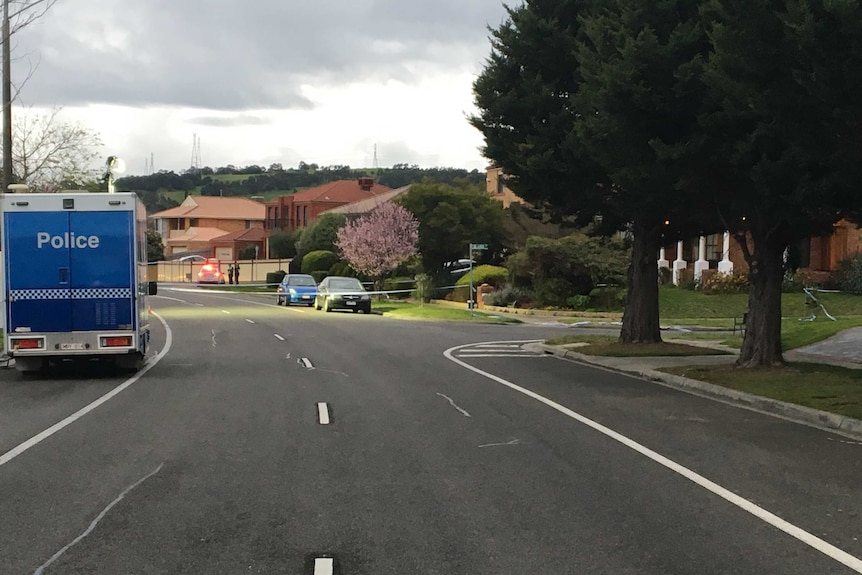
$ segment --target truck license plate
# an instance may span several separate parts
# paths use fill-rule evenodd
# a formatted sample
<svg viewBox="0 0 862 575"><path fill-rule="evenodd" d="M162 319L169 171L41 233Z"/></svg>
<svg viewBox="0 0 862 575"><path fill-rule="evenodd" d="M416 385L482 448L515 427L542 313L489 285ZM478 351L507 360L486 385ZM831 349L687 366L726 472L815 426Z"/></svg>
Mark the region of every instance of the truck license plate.
<svg viewBox="0 0 862 575"><path fill-rule="evenodd" d="M82 343L60 343L60 350L81 350L85 349L84 344Z"/></svg>

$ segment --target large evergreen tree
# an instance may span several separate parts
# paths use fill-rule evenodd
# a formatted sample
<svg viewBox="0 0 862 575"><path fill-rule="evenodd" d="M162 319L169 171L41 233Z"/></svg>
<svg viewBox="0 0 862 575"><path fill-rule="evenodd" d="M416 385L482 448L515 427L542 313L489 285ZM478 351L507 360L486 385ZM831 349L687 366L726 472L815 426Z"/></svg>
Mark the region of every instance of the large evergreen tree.
<svg viewBox="0 0 862 575"><path fill-rule="evenodd" d="M781 335L781 292L785 248L807 237L831 233L833 225L841 216L854 217L862 207L862 104L858 96L862 91L862 11L855 0L710 0L702 12L713 48L703 76L710 93L701 120L710 154L704 167L703 188L712 187L723 217L741 245L750 270L749 313L739 364L745 366L782 364Z"/></svg>
<svg viewBox="0 0 862 575"><path fill-rule="evenodd" d="M701 86L697 79L698 61L707 44L699 22L698 0L530 0L509 12L510 19L492 34L492 55L474 87L480 114L471 121L486 137L485 153L512 176L512 189L529 201L542 203L585 222L601 215L601 227L607 234L630 226L633 239L632 259L628 275L628 297L621 333L622 342L660 342L656 257L661 239L701 231L699 204L706 196L693 192L680 167L691 160Z"/></svg>

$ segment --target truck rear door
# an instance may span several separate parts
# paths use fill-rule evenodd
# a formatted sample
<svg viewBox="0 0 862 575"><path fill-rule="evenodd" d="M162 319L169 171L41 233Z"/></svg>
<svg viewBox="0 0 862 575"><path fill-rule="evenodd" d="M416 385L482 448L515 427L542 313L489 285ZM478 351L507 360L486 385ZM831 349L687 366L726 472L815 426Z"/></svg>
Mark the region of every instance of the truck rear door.
<svg viewBox="0 0 862 575"><path fill-rule="evenodd" d="M78 237L87 236L87 248L70 248L72 311L71 323L73 331L114 330L134 330L135 316L133 306L134 269L135 261L134 254L133 211L69 212L69 229ZM89 247L97 241L89 238L98 238L98 247Z"/></svg>
<svg viewBox="0 0 862 575"><path fill-rule="evenodd" d="M10 332L66 332L72 330L71 281L70 250L63 247L64 239L69 230L69 214L60 212L6 212L4 220L4 232L7 236L6 271L8 298L8 323Z"/></svg>

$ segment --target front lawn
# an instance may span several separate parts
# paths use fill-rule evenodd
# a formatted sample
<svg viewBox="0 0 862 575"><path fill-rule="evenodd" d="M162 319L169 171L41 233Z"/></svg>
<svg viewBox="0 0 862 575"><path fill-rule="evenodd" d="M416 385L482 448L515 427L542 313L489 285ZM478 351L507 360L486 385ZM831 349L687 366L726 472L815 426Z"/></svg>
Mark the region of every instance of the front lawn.
<svg viewBox="0 0 862 575"><path fill-rule="evenodd" d="M688 366L663 368L659 371L687 377L732 389L850 417L862 420L862 371L820 364L804 363L791 363L784 367L762 367L743 369L732 366Z"/></svg>
<svg viewBox="0 0 862 575"><path fill-rule="evenodd" d="M602 335L583 335L570 334L547 340L545 344L567 347L581 354L588 355L614 357L639 357L672 356L728 355L730 353L722 350L673 342L667 342L652 344L627 344L619 342L617 337ZM571 344L585 344L589 344L575 346Z"/></svg>
<svg viewBox="0 0 862 575"><path fill-rule="evenodd" d="M477 311L471 314L469 309L454 308L430 304L420 305L416 303L385 301L379 302L375 300L372 304L372 311L380 312L387 317L410 319L448 320L476 321L498 323L522 323L520 320Z"/></svg>

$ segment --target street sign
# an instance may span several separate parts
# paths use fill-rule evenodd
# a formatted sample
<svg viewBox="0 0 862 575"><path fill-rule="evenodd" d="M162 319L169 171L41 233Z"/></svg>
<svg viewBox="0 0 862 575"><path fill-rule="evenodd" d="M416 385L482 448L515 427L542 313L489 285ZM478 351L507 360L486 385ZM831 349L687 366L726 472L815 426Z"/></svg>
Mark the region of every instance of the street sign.
<svg viewBox="0 0 862 575"><path fill-rule="evenodd" d="M488 248L488 244L470 244L470 250L487 250Z"/></svg>

